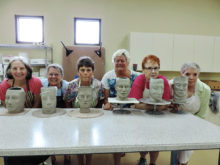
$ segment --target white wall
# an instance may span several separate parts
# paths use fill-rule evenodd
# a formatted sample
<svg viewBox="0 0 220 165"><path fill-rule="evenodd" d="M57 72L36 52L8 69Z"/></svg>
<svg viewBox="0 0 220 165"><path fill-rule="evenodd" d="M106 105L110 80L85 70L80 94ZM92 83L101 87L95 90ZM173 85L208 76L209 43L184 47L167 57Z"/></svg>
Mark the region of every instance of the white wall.
<svg viewBox="0 0 220 165"><path fill-rule="evenodd" d="M220 0L135 0L76 0L0 0L0 44L11 44L15 43L14 14L33 15L43 15L45 19L45 39L48 44L54 46L54 61L60 63L62 59L62 47L59 40L61 40L68 45L73 45L73 17L79 17L102 18L102 39L103 45L106 49L106 72L114 67L111 62L111 56L118 48L129 48L129 36L130 32L148 32L167 33L188 34L211 35L220 35Z"/></svg>

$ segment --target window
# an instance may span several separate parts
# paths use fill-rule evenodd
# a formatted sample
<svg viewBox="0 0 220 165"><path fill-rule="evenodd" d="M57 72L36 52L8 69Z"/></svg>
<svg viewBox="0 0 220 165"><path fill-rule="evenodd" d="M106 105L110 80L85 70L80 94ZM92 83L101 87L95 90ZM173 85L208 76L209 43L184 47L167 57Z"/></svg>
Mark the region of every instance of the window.
<svg viewBox="0 0 220 165"><path fill-rule="evenodd" d="M74 18L74 44L77 45L100 45L101 43L101 19L97 19L81 18Z"/></svg>
<svg viewBox="0 0 220 165"><path fill-rule="evenodd" d="M42 16L27 16L15 15L15 19L16 37L16 43L33 43L37 42L41 43L44 42L44 17Z"/></svg>

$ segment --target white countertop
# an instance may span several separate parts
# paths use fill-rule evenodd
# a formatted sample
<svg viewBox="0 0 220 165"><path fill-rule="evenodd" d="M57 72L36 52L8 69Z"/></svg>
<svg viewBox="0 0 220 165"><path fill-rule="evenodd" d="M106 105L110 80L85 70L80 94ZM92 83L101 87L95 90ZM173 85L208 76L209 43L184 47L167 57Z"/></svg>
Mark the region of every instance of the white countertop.
<svg viewBox="0 0 220 165"><path fill-rule="evenodd" d="M145 113L144 111L136 110L129 114L114 114L110 111L104 111L104 115L96 118L83 119L81 118L72 118L66 114L61 116L57 116L49 118L39 118L32 116L32 112L40 109L33 109L24 115L16 116L0 116L0 156L33 155L75 154L84 153L100 153L123 152L152 151L176 150L189 149L213 149L220 148L220 127L206 121L190 114L173 114L168 112L162 115L150 115ZM69 111L73 109L65 109Z"/></svg>

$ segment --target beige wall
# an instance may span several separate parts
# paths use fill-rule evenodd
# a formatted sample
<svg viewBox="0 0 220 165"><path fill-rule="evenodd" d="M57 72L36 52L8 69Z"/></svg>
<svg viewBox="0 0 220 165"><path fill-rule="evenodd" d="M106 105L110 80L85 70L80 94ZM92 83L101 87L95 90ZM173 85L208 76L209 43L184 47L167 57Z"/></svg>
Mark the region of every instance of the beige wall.
<svg viewBox="0 0 220 165"><path fill-rule="evenodd" d="M43 15L45 19L45 39L47 44L53 46L54 50L54 62L62 64L62 47L60 43L61 39L66 45L73 45L73 18L77 17L102 18L102 41L106 51L106 62L105 71L112 69L111 58L112 53L120 48L125 48L129 50L129 32L158 32L167 33L190 34L213 35L220 36L220 0L36 0L0 0L0 44L15 44L14 14L27 15ZM204 79L213 79L220 80L220 73L211 74L213 73L206 74L202 75ZM168 76L168 77L174 73L163 73Z"/></svg>

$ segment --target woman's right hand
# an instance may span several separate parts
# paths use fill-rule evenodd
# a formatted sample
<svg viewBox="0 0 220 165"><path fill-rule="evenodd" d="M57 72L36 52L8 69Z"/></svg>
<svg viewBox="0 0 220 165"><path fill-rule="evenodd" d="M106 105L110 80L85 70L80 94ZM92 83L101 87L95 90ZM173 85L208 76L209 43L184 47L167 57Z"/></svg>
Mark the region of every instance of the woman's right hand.
<svg viewBox="0 0 220 165"><path fill-rule="evenodd" d="M113 106L108 102L104 104L104 108L102 109L107 110L113 110Z"/></svg>

